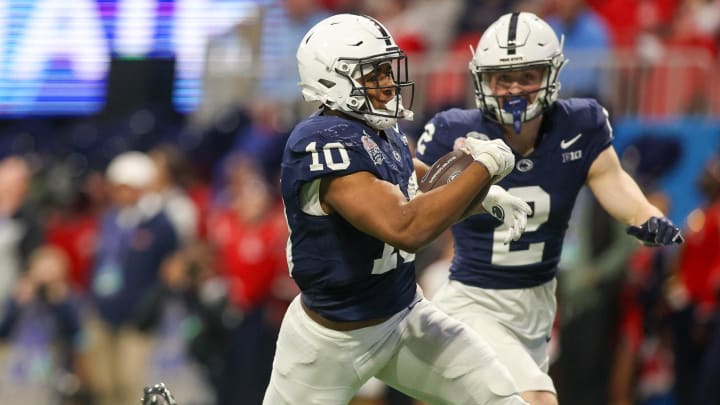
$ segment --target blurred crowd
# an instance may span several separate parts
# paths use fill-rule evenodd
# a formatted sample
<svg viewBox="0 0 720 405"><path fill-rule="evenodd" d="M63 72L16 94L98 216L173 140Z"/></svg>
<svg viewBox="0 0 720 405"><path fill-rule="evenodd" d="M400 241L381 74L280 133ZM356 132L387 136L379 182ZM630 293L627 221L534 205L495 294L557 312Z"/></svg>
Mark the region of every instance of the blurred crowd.
<svg viewBox="0 0 720 405"><path fill-rule="evenodd" d="M537 12L565 37L565 55L581 68L564 70L562 96L589 96L611 103L614 91L604 87L594 66L616 49L632 49L642 60L662 60L671 48L700 49L717 62L720 43L720 0L483 0L258 0L272 26L263 26L260 51L266 67L251 102L221 106L205 121L177 113L168 106L144 105L121 117L78 117L24 118L0 121L0 338L0 404L137 404L144 386L163 381L181 404L260 404L269 377L276 336L285 308L298 291L289 275L285 255L287 232L277 181L283 143L294 122L308 109L300 107L294 56L297 44L308 27L333 12L367 13L383 22L410 57L411 79L415 62L454 66L450 71L437 70L418 81L416 101L422 113L407 128L414 137L431 114L446 107L466 105L470 88L467 78L468 49L497 16L516 9ZM647 249L634 243L587 195L581 195L567 240L560 276L559 313L554 340L552 372L563 404L617 404L720 404L720 305L720 155L716 154L696 177L705 201L685 221L686 242L681 248ZM636 143L623 154L623 161L659 207L670 207L673 196L664 194L658 182L679 158L681 145L650 138ZM418 269L428 296L445 277L453 245L446 234L418 255ZM689 114L710 103L699 90L719 83L692 73L676 94L651 94L647 99L672 98ZM353 403L396 405L413 403L380 384L368 384ZM663 71L652 71L647 80L663 80Z"/></svg>
<svg viewBox="0 0 720 405"><path fill-rule="evenodd" d="M0 399L4 403L59 403L51 398L65 398L63 403L136 404L143 387L154 381L167 383L182 403L195 404L226 403L259 403L269 374L276 331L287 304L297 291L288 274L284 253L287 230L275 188L255 159L240 153L229 156L223 165L222 182L211 198L209 184L193 186L182 181L190 166L178 148L170 144L159 144L146 152L130 151L116 155L105 170L90 176L67 204L53 204L43 209L33 203L32 192L35 181L29 160L14 155L0 161L0 176L3 186L0 230L3 254L0 336L3 341Z"/></svg>

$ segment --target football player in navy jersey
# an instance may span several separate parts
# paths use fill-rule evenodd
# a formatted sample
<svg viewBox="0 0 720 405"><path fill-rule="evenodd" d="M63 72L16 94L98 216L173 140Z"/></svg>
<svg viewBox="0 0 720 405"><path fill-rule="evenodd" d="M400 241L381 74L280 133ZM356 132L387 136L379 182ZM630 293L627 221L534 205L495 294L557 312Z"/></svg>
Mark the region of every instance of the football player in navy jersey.
<svg viewBox="0 0 720 405"><path fill-rule="evenodd" d="M586 184L607 212L627 225L629 233L648 245L667 245L683 241L679 229L647 200L633 179L622 169L612 143L613 135L606 110L593 99L558 99L558 74L565 63L561 42L549 25L532 13L522 12L503 15L485 31L473 53L469 67L474 80L477 109L452 109L436 114L427 124L417 144L417 157L429 165L444 154L474 139L504 140L512 149L517 161L513 171L490 189L484 203L494 215L475 215L453 226L455 249L448 282L433 298L439 307L484 335L511 372L526 401L534 404L558 404L555 388L547 372L549 367L547 347L556 311L555 295L557 266L572 209L580 188ZM520 240L506 243L508 228L502 220L511 209L496 189L498 185L534 207Z"/></svg>
<svg viewBox="0 0 720 405"><path fill-rule="evenodd" d="M414 86L407 79L406 58L386 29L370 17L342 14L326 18L311 29L299 45L297 54L303 97L309 101L321 101L321 109L295 127L286 143L281 170L281 188L290 234L287 251L288 268L301 291L288 308L280 330L271 378L264 400L265 405L302 404L347 404L361 385L374 376L406 394L432 404L524 404L508 372L478 334L426 302L416 284L413 253L461 218L465 209L482 213L482 207L472 207L473 198L491 181L499 181L514 166L513 152L501 141L471 141L465 146L478 164L471 163L453 182L424 193L417 193L415 164L406 138L397 125L398 118L410 118L411 112L403 106L402 92Z"/></svg>

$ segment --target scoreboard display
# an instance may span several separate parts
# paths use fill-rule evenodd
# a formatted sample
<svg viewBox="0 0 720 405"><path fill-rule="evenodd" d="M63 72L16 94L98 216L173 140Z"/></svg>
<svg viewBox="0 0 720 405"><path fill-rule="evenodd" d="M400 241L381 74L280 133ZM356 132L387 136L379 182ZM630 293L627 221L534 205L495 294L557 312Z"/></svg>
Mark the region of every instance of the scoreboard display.
<svg viewBox="0 0 720 405"><path fill-rule="evenodd" d="M254 9L259 1L243 0L0 0L0 117L15 117L33 115L80 115L98 113L104 106L108 76L112 59L131 59L173 58L176 63L172 94L174 108L182 113L196 109L201 96L201 82L205 61L206 44L209 38L227 31Z"/></svg>

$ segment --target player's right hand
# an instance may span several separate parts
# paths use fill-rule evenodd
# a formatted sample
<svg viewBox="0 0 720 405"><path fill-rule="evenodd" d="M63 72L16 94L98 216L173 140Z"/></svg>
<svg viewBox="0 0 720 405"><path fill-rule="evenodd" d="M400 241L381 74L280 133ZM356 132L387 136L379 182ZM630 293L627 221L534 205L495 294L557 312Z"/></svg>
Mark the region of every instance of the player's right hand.
<svg viewBox="0 0 720 405"><path fill-rule="evenodd" d="M482 203L482 205L486 212L502 222L508 227L508 231L503 242L507 244L511 241L517 241L524 231L527 223L527 216L532 214L532 209L526 202L519 198L512 195L500 186L492 185Z"/></svg>
<svg viewBox="0 0 720 405"><path fill-rule="evenodd" d="M493 183L497 183L508 174L512 171L515 163L515 158L509 146L503 141L499 139L492 140L482 140L475 138L467 138L465 141L465 146L474 159L485 166L493 179Z"/></svg>
<svg viewBox="0 0 720 405"><path fill-rule="evenodd" d="M679 244L684 242L680 229L673 224L667 217L653 217L650 218L640 226L629 226L626 230L628 234L634 236L647 246L661 246L670 245L675 243Z"/></svg>

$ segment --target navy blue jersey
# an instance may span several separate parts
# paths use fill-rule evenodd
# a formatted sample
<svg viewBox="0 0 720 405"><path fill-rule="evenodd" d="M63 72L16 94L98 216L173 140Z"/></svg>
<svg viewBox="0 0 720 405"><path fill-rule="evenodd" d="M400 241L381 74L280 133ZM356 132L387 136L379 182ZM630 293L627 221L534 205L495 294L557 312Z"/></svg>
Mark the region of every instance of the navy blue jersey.
<svg viewBox="0 0 720 405"><path fill-rule="evenodd" d="M298 124L289 137L284 153L281 170L282 193L290 234L287 252L291 274L301 290L304 304L328 319L343 321L364 320L389 316L410 305L416 293L414 255L395 248L355 228L338 214L326 215L319 211L316 187L321 177L346 175L365 170L379 178L398 186L408 199L414 197L417 186L411 152L406 137L396 129L385 130L386 140L362 122L334 116L315 115Z"/></svg>
<svg viewBox="0 0 720 405"><path fill-rule="evenodd" d="M455 255L452 262L450 278L478 287L499 289L532 287L551 280L556 274L564 237L577 194L585 182L591 165L598 155L612 144L612 132L605 109L592 99L558 100L544 116L539 142L532 153L524 157L515 152L516 164L512 172L498 184L512 194L524 199L533 209L524 232L518 241L505 245L503 240L508 228L500 221L487 214L473 216L452 227L455 243ZM417 157L428 165L454 148L459 137L473 137L494 139L503 137L500 126L487 118L478 110L451 109L437 114L426 126L417 146Z"/></svg>

